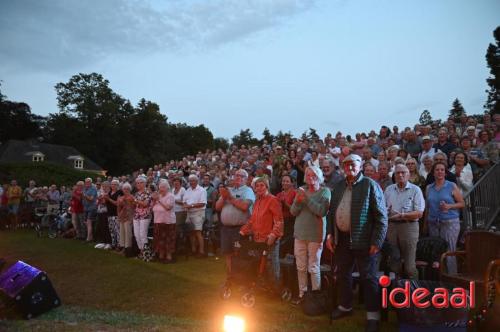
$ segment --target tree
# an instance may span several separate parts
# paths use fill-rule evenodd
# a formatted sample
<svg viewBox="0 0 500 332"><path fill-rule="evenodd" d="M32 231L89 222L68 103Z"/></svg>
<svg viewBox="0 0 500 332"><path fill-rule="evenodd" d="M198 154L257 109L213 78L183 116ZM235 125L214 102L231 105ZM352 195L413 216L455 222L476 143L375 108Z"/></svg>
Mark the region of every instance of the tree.
<svg viewBox="0 0 500 332"><path fill-rule="evenodd" d="M319 139L319 135L317 133L316 129L312 128L309 128L309 132L307 136L310 139L316 140Z"/></svg>
<svg viewBox="0 0 500 332"><path fill-rule="evenodd" d="M466 112L464 108L460 102L458 98L457 98L453 101L452 105L452 109L450 109L449 113L449 117L451 117L456 122L458 122L461 116L466 116Z"/></svg>
<svg viewBox="0 0 500 332"><path fill-rule="evenodd" d="M130 143L129 135L134 126L129 123L131 116L138 113L129 102L116 93L110 88L108 80L104 79L102 75L96 73L86 74L81 73L71 77L67 83L59 83L55 86L60 113L50 115L49 122L51 128L48 129L50 141L57 144L72 145L105 169L109 170L113 173L124 170L127 165L123 162L125 146ZM138 164L141 160L135 159Z"/></svg>
<svg viewBox="0 0 500 332"><path fill-rule="evenodd" d="M22 102L14 102L7 100L2 100L0 103L0 142L4 142L10 139L17 139L22 140L26 139L43 137L43 129L47 118L33 114L29 105Z"/></svg>
<svg viewBox="0 0 500 332"><path fill-rule="evenodd" d="M239 135L237 135L233 136L232 140L232 144L233 144L239 147L242 145L258 145L259 141L253 137L253 135L249 128L242 130L241 129Z"/></svg>
<svg viewBox="0 0 500 332"><path fill-rule="evenodd" d="M419 121L420 124L423 125L431 125L433 121L430 113L428 110L424 110L420 116Z"/></svg>
<svg viewBox="0 0 500 332"><path fill-rule="evenodd" d="M263 139L261 141L262 144L265 141L263 140L267 141L268 144L270 144L274 141L275 137L271 134L269 129L266 127L263 132L262 135L263 135Z"/></svg>
<svg viewBox="0 0 500 332"><path fill-rule="evenodd" d="M224 151L226 151L229 147L229 142L226 138L220 137L218 137L214 139L214 149L217 150L221 149Z"/></svg>
<svg viewBox="0 0 500 332"><path fill-rule="evenodd" d="M490 68L490 77L486 79L490 89L485 91L489 94L486 102L484 108L490 112L490 114L500 114L500 26L495 29L493 33L496 43L494 44L489 44L486 55L487 66Z"/></svg>
<svg viewBox="0 0 500 332"><path fill-rule="evenodd" d="M3 95L1 91L2 80L0 80L0 102L2 102L8 97L4 95Z"/></svg>

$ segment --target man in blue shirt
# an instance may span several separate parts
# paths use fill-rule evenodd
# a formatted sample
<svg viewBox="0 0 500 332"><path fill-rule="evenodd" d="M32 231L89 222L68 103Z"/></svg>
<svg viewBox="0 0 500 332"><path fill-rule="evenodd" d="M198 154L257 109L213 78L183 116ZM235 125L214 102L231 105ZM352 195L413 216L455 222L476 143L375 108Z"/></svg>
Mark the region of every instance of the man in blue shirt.
<svg viewBox="0 0 500 332"><path fill-rule="evenodd" d="M245 184L249 175L245 170L240 169L235 172L233 183L233 187L229 188L224 187L220 189L220 197L216 203L216 210L221 212L221 252L226 258L226 264L227 276L230 277L231 273L231 269L232 255L234 251L234 244L239 238L239 231L242 225L246 224L249 219L252 212L252 206L255 200L255 196L253 190Z"/></svg>

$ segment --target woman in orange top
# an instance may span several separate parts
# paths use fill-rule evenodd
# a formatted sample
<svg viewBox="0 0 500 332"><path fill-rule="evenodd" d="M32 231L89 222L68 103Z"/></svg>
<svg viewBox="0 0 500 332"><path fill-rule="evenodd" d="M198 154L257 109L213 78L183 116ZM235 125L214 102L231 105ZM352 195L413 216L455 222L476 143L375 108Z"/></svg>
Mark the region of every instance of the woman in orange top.
<svg viewBox="0 0 500 332"><path fill-rule="evenodd" d="M253 184L254 190L256 194L256 200L254 204L252 214L247 224L243 225L240 230L240 235L245 235L252 234L254 242L266 243L270 246L269 255L271 256L274 275L277 284L280 279L279 248L279 240L283 234L283 217L281 204L279 200L269 192L269 183L266 177L259 177L254 179Z"/></svg>

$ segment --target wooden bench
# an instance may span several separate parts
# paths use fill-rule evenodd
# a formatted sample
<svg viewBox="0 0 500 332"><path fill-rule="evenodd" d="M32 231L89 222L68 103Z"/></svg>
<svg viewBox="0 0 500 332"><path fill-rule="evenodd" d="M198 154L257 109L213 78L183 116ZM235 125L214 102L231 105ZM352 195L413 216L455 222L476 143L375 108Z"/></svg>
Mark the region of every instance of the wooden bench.
<svg viewBox="0 0 500 332"><path fill-rule="evenodd" d="M486 301L491 294L492 290L492 284L497 288L500 283L498 279L498 272L500 269L500 233L496 232L480 231L470 231L466 236L465 251L447 252L441 256L440 275L442 281L453 283L459 287L468 288L471 281L475 282L476 296L476 307L486 305ZM447 271L446 258L452 256L457 258L458 273L452 274Z"/></svg>

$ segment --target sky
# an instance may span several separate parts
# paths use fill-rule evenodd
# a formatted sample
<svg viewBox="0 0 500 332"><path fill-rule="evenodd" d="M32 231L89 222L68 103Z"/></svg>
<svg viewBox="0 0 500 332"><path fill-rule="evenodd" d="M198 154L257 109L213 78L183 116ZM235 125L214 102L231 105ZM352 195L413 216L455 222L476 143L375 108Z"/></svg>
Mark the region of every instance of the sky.
<svg viewBox="0 0 500 332"><path fill-rule="evenodd" d="M289 131L297 137L312 126L321 136L339 131L348 134L379 129L381 125L411 126L417 122L422 111L428 109L434 119L446 117L454 99L458 97L469 114L482 113L486 96L488 69L484 58L488 44L493 42L493 31L500 23L500 0L439 0L181 0L0 0L0 70L1 90L10 100L27 102L34 113L42 115L58 112L54 84L68 81L74 74L98 72L108 79L113 90L136 105L141 97L157 103L170 122L184 122L190 125L204 124L217 137L230 138L248 127L258 139L266 126L273 133Z"/></svg>

